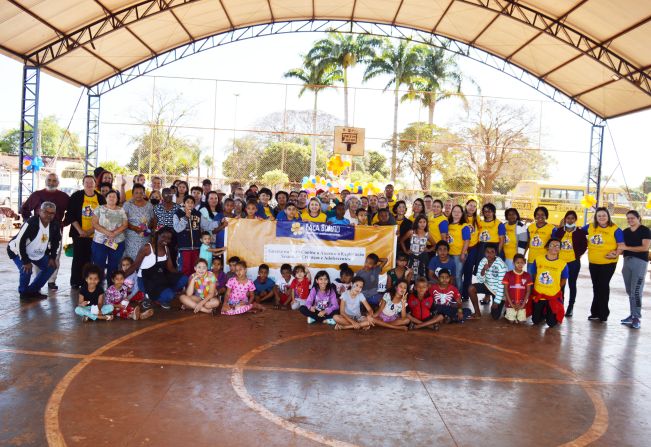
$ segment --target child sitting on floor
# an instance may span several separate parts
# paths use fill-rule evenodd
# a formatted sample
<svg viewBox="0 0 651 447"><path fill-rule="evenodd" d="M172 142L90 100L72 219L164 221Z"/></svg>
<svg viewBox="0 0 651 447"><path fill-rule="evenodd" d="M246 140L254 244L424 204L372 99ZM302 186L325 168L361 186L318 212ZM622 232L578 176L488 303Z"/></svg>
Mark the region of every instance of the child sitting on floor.
<svg viewBox="0 0 651 447"><path fill-rule="evenodd" d="M444 316L440 314L436 314L436 309L434 303L434 299L432 295L429 291L429 283L424 277L420 277L415 283L414 290L409 296L407 301L409 312L408 317L410 321L409 330L430 327L435 331L439 329L439 324L444 320Z"/></svg>
<svg viewBox="0 0 651 447"><path fill-rule="evenodd" d="M205 259L200 258L195 262L194 269L194 273L190 277L185 292L178 297L182 304L182 309L193 309L195 314L199 312L206 313L213 313L214 309L218 308L221 302L216 296L216 278L214 274L208 270L208 265Z"/></svg>
<svg viewBox="0 0 651 447"><path fill-rule="evenodd" d="M226 273L227 279L228 280L236 276L235 269L236 266L239 261L240 263L240 258L236 256L234 256L228 259L229 270L230 271Z"/></svg>
<svg viewBox="0 0 651 447"><path fill-rule="evenodd" d="M293 274L294 278L290 284L291 300L291 306L292 310L297 310L302 306L304 306L310 291L310 280L309 273L303 265L298 265L294 267Z"/></svg>
<svg viewBox="0 0 651 447"><path fill-rule="evenodd" d="M268 300L272 299L274 297L274 293L275 283L273 279L269 278L269 266L266 264L260 264L258 271L258 276L254 282L255 290L254 296L257 303L261 303Z"/></svg>
<svg viewBox="0 0 651 447"><path fill-rule="evenodd" d="M220 297L223 297L226 291L226 283L228 278L226 274L223 270L223 260L219 257L215 257L212 261L212 265L211 272L215 275L216 279L216 287L217 289L216 296Z"/></svg>
<svg viewBox="0 0 651 447"><path fill-rule="evenodd" d="M375 253L371 253L366 258L363 269L357 272L357 276L362 277L365 281L363 293L368 303L372 306L376 306L380 303L381 296L378 292L379 276L383 268L386 264L388 260L385 258L380 259Z"/></svg>
<svg viewBox="0 0 651 447"><path fill-rule="evenodd" d="M447 320L461 323L471 315L471 309L463 309L461 296L457 288L451 284L451 274L449 270L445 269L441 269L438 274L438 284L431 285L430 292L434 299L436 313L444 316Z"/></svg>
<svg viewBox="0 0 651 447"><path fill-rule="evenodd" d="M136 270L130 275L125 278L124 283L130 291L128 298L130 299L134 297L139 292L138 279L138 271ZM130 268L134 261L131 257L124 257L121 261L121 265L120 269L125 272Z"/></svg>
<svg viewBox="0 0 651 447"><path fill-rule="evenodd" d="M280 270L280 277L278 280L274 289L274 308L278 309L283 308L289 308L291 300L290 286L293 280L292 273L292 267L288 264L282 264Z"/></svg>
<svg viewBox="0 0 651 447"><path fill-rule="evenodd" d="M513 258L514 269L506 273L502 282L504 285L504 294L506 302L506 307L505 318L512 323L517 323L526 322L527 318L526 309L530 296L533 281L530 274L525 271L526 262L524 255L518 253Z"/></svg>
<svg viewBox="0 0 651 447"><path fill-rule="evenodd" d="M101 279L101 269L97 266L93 264L89 264L84 268L83 275L85 283L79 290L78 306L75 309L75 313L83 317L83 321L87 321L90 319L94 321L98 319L109 321L113 320L113 306L109 304L104 303L105 296L104 291L100 285Z"/></svg>
<svg viewBox="0 0 651 447"><path fill-rule="evenodd" d="M300 312L307 317L308 325L317 322L323 322L328 324L335 325L335 321L332 317L339 308L334 285L330 282L330 278L328 274L325 270L321 270L316 274L313 286L304 305L299 308Z"/></svg>
<svg viewBox="0 0 651 447"><path fill-rule="evenodd" d="M340 296L345 292L351 289L354 273L347 263L342 263L339 267L340 273L339 277L335 281L336 293Z"/></svg>
<svg viewBox="0 0 651 447"><path fill-rule="evenodd" d="M389 292L385 293L381 301L378 310L372 315L374 324L380 326L392 329L402 330L404 331L408 330L407 326L410 321L407 317L406 313L407 309L407 296L408 282L403 279L398 281L393 289Z"/></svg>
<svg viewBox="0 0 651 447"><path fill-rule="evenodd" d="M413 270L408 267L409 258L407 254L403 253L399 253L396 258L396 267L392 269L387 272L387 278L386 289L390 291L399 280L403 279L409 283L410 285L413 278Z"/></svg>
<svg viewBox="0 0 651 447"><path fill-rule="evenodd" d="M222 310L222 315L238 315L248 312L255 313L259 311L263 311L265 308L254 301L254 295L255 287L252 281L248 279L246 275L247 271L247 266L245 262L241 260L235 266L235 272L236 276L228 280L226 285L227 289Z"/></svg>
<svg viewBox="0 0 651 447"><path fill-rule="evenodd" d="M105 295L105 303L113 306L113 315L125 319L142 320L150 317L154 314L154 309L149 309L141 313L140 301L136 299L129 300L129 288L125 282L124 271L117 270L111 275L112 285L107 288ZM142 293L138 296L142 299Z"/></svg>
<svg viewBox="0 0 651 447"><path fill-rule="evenodd" d="M343 293L340 300L340 309L339 314L332 316L336 323L335 330L358 329L363 329L368 330L374 324L372 318L362 316L361 311L361 305L365 307L369 316L373 313L372 309L368 304L362 292L364 281L361 277L354 277L351 282L352 284L351 288Z"/></svg>

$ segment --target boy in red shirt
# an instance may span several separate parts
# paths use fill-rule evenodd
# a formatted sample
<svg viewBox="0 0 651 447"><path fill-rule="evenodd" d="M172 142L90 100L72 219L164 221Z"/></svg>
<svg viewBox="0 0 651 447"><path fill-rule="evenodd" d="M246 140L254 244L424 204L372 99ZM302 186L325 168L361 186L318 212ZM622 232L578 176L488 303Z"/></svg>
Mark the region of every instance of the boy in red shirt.
<svg viewBox="0 0 651 447"><path fill-rule="evenodd" d="M525 257L521 254L516 254L513 259L514 266L514 270L507 272L504 277L502 282L504 285L505 291L506 309L505 318L512 323L518 323L527 321L526 305L529 299L533 282L531 275L523 270L526 264Z"/></svg>
<svg viewBox="0 0 651 447"><path fill-rule="evenodd" d="M429 285L427 279L421 277L415 283L414 291L410 294L407 300L409 314L408 312L407 316L410 321L409 328L410 330L430 327L436 331L439 329L439 324L444 320L444 316L439 314L437 315L433 309L434 305L434 300L431 294L428 290Z"/></svg>
<svg viewBox="0 0 651 447"><path fill-rule="evenodd" d="M444 316L447 320L451 321L462 322L470 316L472 310L463 308L461 296L457 288L450 283L451 279L451 273L448 269L442 268L438 274L438 284L435 284L430 287L430 293L434 300L434 304L436 313Z"/></svg>
<svg viewBox="0 0 651 447"><path fill-rule="evenodd" d="M303 265L296 265L293 270L293 274L294 278L290 284L291 302L290 300L292 310L297 310L306 303L311 287L310 280L310 274Z"/></svg>

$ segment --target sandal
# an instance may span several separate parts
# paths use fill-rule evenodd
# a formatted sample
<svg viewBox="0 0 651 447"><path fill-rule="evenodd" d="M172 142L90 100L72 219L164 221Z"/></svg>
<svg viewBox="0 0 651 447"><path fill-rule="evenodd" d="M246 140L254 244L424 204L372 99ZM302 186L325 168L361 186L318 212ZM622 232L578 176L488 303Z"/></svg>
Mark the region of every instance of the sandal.
<svg viewBox="0 0 651 447"><path fill-rule="evenodd" d="M439 324L435 324L432 326L432 330L436 332L438 332L440 330L440 326Z"/></svg>
<svg viewBox="0 0 651 447"><path fill-rule="evenodd" d="M89 321L89 317L88 316L84 316L82 319L82 322L87 322Z"/></svg>
<svg viewBox="0 0 651 447"><path fill-rule="evenodd" d="M112 316L114 315L106 315L105 321L112 321L114 317Z"/></svg>
<svg viewBox="0 0 651 447"><path fill-rule="evenodd" d="M481 304L484 305L490 304L490 299L486 299L486 298L480 301Z"/></svg>
<svg viewBox="0 0 651 447"><path fill-rule="evenodd" d="M139 317L140 320L143 320L149 318L154 314L154 310L153 309L149 309L146 311L141 313Z"/></svg>
<svg viewBox="0 0 651 447"><path fill-rule="evenodd" d="M414 330L415 326L416 325L412 322L410 322L408 326L408 330Z"/></svg>

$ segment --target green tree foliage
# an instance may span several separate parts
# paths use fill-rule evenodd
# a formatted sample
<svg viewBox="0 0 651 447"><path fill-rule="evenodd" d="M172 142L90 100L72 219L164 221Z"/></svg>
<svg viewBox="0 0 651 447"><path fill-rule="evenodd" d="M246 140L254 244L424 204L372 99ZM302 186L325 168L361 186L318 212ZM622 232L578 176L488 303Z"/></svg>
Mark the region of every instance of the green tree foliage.
<svg viewBox="0 0 651 447"><path fill-rule="evenodd" d="M381 153L377 151L367 151L364 157L364 170L372 175L379 174L380 179L384 180L388 177L390 173L389 169L387 165L387 158Z"/></svg>
<svg viewBox="0 0 651 447"><path fill-rule="evenodd" d="M400 88L405 85L411 88L418 79L422 59L421 55L423 46L414 44L407 40L400 40L397 44L388 39L382 39L380 53L369 62L363 77L365 81L381 76L388 76L389 79L384 89L386 91L392 88L394 93L393 130L391 145L392 150L391 157L391 181L395 182L397 171L398 127L398 114L400 98Z"/></svg>
<svg viewBox="0 0 651 447"><path fill-rule="evenodd" d="M288 174L289 181L294 182L300 182L304 176L309 176L310 168L311 149L309 146L292 143L272 143L264 149L257 166L257 178L261 178L264 173L270 170L278 169ZM317 156L316 175L325 175L328 153L321 148L317 148Z"/></svg>
<svg viewBox="0 0 651 447"><path fill-rule="evenodd" d="M419 183L421 189L426 191L430 189L432 181L432 173L439 172L444 179L457 176L460 167L456 163L455 159L458 154L459 137L454 134L447 129L421 122L412 123L399 134L399 150L400 158L399 168L404 166L412 171Z"/></svg>
<svg viewBox="0 0 651 447"><path fill-rule="evenodd" d="M70 132L63 127L59 125L54 115L43 117L39 122L40 156L82 158L85 156L85 148L79 143L79 136L75 133ZM4 132L0 138L0 153L15 155L19 153L20 129L12 129Z"/></svg>
<svg viewBox="0 0 651 447"><path fill-rule="evenodd" d="M177 135L177 130L191 113L190 108L185 108L180 96L169 98L161 94L155 98L150 117L141 121L145 130L139 135L133 138L132 142L137 145L127 166L132 171L148 174L158 174L164 176L182 176L199 167L199 162L201 151L197 143L188 138Z"/></svg>
<svg viewBox="0 0 651 447"><path fill-rule="evenodd" d="M121 165L116 161L112 160L108 160L100 163L101 167L115 175L129 174L133 173L126 167Z"/></svg>
<svg viewBox="0 0 651 447"><path fill-rule="evenodd" d="M240 138L235 139L232 147L228 149L228 154L222 166L224 176L230 179L245 182L255 179L258 171L258 166L262 150L260 143L252 136ZM275 169L272 167L263 170L266 171L270 169Z"/></svg>
<svg viewBox="0 0 651 447"><path fill-rule="evenodd" d="M349 124L348 99L348 70L357 64L367 62L375 56L375 48L381 43L380 39L363 35L345 34L337 32L330 32L327 38L318 41L314 43L312 48L307 54L306 59L318 67L318 69L328 69L341 70L344 89L344 121L347 126Z"/></svg>
<svg viewBox="0 0 651 447"><path fill-rule="evenodd" d="M262 180L263 184L272 187L277 186L281 186L289 183L289 179L288 175L284 172L278 169L275 169L270 171L265 172L262 176Z"/></svg>

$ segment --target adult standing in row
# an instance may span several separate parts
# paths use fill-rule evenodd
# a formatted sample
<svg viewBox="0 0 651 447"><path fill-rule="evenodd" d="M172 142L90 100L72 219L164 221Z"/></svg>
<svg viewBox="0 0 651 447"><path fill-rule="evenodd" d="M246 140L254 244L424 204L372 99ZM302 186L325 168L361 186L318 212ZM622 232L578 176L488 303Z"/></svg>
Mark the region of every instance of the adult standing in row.
<svg viewBox="0 0 651 447"><path fill-rule="evenodd" d="M200 209L201 219L201 230L204 231L210 232L216 248L223 248L225 244L224 237L224 229L227 225L224 214L221 209L218 208L219 198L215 191L212 191L207 194L206 205Z"/></svg>
<svg viewBox="0 0 651 447"><path fill-rule="evenodd" d="M463 278L461 294L464 299L468 299L469 297L468 289L472 283L472 279L473 275L476 271L477 266L482 257L482 255L479 249L479 219L477 211L477 200L471 199L466 202L465 209L465 213L469 230L470 230L470 238L466 258L463 267Z"/></svg>
<svg viewBox="0 0 651 447"><path fill-rule="evenodd" d="M56 173L50 173L46 178L46 188L33 192L25 202L21 208L21 214L25 223L33 215L38 215L42 204L46 202L54 203L56 207L56 212L54 220L62 232L63 226L63 222L66 210L68 206L69 198L68 194L58 189L59 183L59 179ZM49 278L48 285L48 290L57 290L56 280L58 273L58 266ZM61 244L60 244L56 255L57 267L60 263L61 249Z"/></svg>
<svg viewBox="0 0 651 447"><path fill-rule="evenodd" d="M565 312L565 317L572 317L573 313L573 308L577 294L577 281L581 266L580 259L587 249L587 233L581 228L577 228L576 224L578 217L574 211L570 210L566 214L559 227L553 231L552 237L558 238L561 242L561 247L559 255L560 259L567 263L568 271L568 278L567 282L570 292L569 299L569 303Z"/></svg>
<svg viewBox="0 0 651 447"><path fill-rule="evenodd" d="M624 236L622 231L612 220L608 210L604 207L599 207L595 212L593 223L582 227L588 236L588 250L589 269L593 287L593 298L590 315L587 320L606 322L610 312L609 308L610 282L615 271L619 256L623 252L624 242Z"/></svg>
<svg viewBox="0 0 651 447"><path fill-rule="evenodd" d="M451 210L448 219L448 232L449 254L454 262L456 271L455 278L456 286L458 290L462 290L463 280L463 267L467 258L471 237L471 231L467 221L464 209L459 205L454 205Z"/></svg>
<svg viewBox="0 0 651 447"><path fill-rule="evenodd" d="M113 272L117 270L120 261L125 250L125 236L124 232L128 226L128 218L123 208L119 206L119 200L118 193L113 190L106 194L106 204L98 207L92 219L92 224L95 231L92 244L92 262L106 273L106 278L111 278Z"/></svg>
<svg viewBox="0 0 651 447"><path fill-rule="evenodd" d="M124 255L133 259L138 253L141 248L150 241L150 236L153 223L153 206L146 199L144 186L140 184L135 184L132 190L132 199L128 201L124 204L124 210L128 219L128 228L126 232L126 243Z"/></svg>
<svg viewBox="0 0 651 447"><path fill-rule="evenodd" d="M105 198L98 193L95 189L96 184L95 179L92 175L85 175L82 181L83 189L76 192L71 195L66 212L65 223L71 225L70 231L70 235L73 241L73 255L71 271L70 284L73 289L79 289L83 284L82 272L85 265L91 261L92 248L92 243L94 232L92 221L96 209L101 205L106 204Z"/></svg>
<svg viewBox="0 0 651 447"><path fill-rule="evenodd" d="M629 227L623 231L624 239L623 253L624 259L624 265L622 270L626 291L629 297L630 313L629 317L622 320L622 324L630 324L631 328L636 329L641 329L641 310L646 271L647 271L649 251L651 240L651 232L649 228L641 224L641 219L639 213L633 209L627 212L626 216Z"/></svg>

